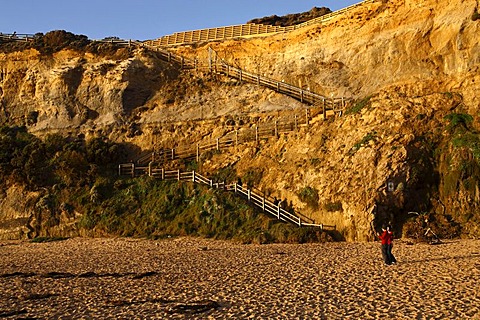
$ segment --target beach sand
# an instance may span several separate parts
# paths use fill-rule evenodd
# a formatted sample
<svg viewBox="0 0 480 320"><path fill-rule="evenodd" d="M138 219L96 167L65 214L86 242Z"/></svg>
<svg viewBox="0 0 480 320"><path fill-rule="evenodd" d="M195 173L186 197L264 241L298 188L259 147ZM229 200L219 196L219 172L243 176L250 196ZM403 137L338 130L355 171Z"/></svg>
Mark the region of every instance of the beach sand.
<svg viewBox="0 0 480 320"><path fill-rule="evenodd" d="M449 240L437 245L419 244L397 240L393 251L398 261L397 265L387 266L382 263L379 243L276 244L266 245L244 245L226 241L190 238L180 238L156 241L139 239L94 239L76 238L58 242L38 243L10 241L0 241L0 318L7 319L25 318L48 319L68 318L83 319L316 319L378 319L384 317L392 319L480 319L480 240Z"/></svg>

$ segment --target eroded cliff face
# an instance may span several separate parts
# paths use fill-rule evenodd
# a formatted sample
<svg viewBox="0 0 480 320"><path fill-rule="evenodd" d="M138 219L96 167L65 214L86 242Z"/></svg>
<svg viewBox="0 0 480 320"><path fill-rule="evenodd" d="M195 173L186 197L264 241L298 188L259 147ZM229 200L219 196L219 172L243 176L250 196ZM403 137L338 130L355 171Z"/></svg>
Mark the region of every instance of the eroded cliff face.
<svg viewBox="0 0 480 320"><path fill-rule="evenodd" d="M221 58L255 72L314 90L328 96L342 96L358 98L373 96L368 107L355 114L336 119L333 123L318 122L306 133L281 139L269 146L271 152L262 150L248 158L248 152L238 160L237 168L246 172L250 170L252 161L263 173L262 188L282 190L282 199L293 199L295 205L319 221L336 224L350 240L364 240L371 237L372 222L393 221L399 225L409 218L408 212L449 211L454 216L461 212L474 212L477 208L477 191L447 196L442 192L447 174L437 167L436 148L446 148L448 122L443 118L450 113L477 114L480 103L478 95L480 87L480 47L478 37L480 23L472 17L478 9L478 1L406 1L377 2L353 11L324 26L313 26L307 30L247 41L234 41L210 44ZM297 196L304 187L317 188L319 196L319 208L308 208ZM182 54L194 56L205 54L205 48L178 48ZM453 161L447 160L450 166L447 170L454 170ZM389 183L394 191L388 191Z"/></svg>
<svg viewBox="0 0 480 320"><path fill-rule="evenodd" d="M474 91L477 87L480 46L477 39L479 28L478 20L473 21L472 16L479 5L476 0L435 1L429 0L414 1L404 0L378 2L364 6L337 17L324 26L313 26L293 32L272 37L258 38L246 41L232 41L208 44L199 48L191 48L183 47L178 49L182 54L199 57L207 54L206 46L210 46L218 52L219 57L248 70L300 85L329 96L362 97L394 85L407 86L403 89L407 95L416 95L415 90L421 93L427 91L461 91L466 100L473 105L478 105L479 101Z"/></svg>
<svg viewBox="0 0 480 320"><path fill-rule="evenodd" d="M255 172L259 177L256 187L271 195L291 202L296 209L322 223L335 224L348 241L372 239L373 225L389 220L401 225L407 218L407 212L446 210L458 211L463 205L476 209L478 191L461 196L457 203L450 203L446 195L436 194L442 179L438 171L433 144L440 145L447 134L445 116L452 113L477 114L480 104L480 45L478 41L480 21L471 19L479 6L476 0L395 0L370 4L338 17L329 24L268 37L211 43L175 49L180 54L207 62L209 45L218 53L218 57L252 72L307 88L328 96L342 96L359 99L371 96L358 111L325 121L320 117L314 118L309 128L265 142L261 146L247 145L203 161L201 166L207 175L232 165L239 176ZM54 131L73 134L104 135L115 141L129 142L143 149L169 147L220 137L232 129L225 125L225 118L258 113L277 115L283 110L302 107L299 102L266 89L217 78L202 72L188 73L162 60L152 52L136 48L127 59L113 59L66 50L45 57L34 50L0 54L0 121L9 124L26 124L30 131L40 135ZM306 188L318 191L317 205L309 205L298 196ZM12 203L3 199L0 211L11 212Z"/></svg>
<svg viewBox="0 0 480 320"><path fill-rule="evenodd" d="M178 77L179 69L160 59L152 52L132 49L131 57L124 59L112 59L70 50L63 50L50 55L41 54L35 49L6 54L0 54L0 100L2 108L0 118L3 123L28 125L32 132L60 129L86 130L123 123L122 119L131 115L132 111L142 106L157 93L159 89L169 81Z"/></svg>

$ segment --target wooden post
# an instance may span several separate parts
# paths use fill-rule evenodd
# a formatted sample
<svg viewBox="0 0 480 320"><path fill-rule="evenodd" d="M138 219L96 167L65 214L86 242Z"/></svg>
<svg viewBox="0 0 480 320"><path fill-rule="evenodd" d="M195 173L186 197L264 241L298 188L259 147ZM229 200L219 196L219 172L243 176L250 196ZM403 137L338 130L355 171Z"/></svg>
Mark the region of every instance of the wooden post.
<svg viewBox="0 0 480 320"><path fill-rule="evenodd" d="M192 173L192 182L195 182L195 170L193 170Z"/></svg>
<svg viewBox="0 0 480 320"><path fill-rule="evenodd" d="M252 200L251 199L251 190L249 189L248 188L247 193L248 201Z"/></svg>
<svg viewBox="0 0 480 320"><path fill-rule="evenodd" d="M323 119L325 120L327 119L326 112L326 102L324 97L323 100Z"/></svg>
<svg viewBox="0 0 480 320"><path fill-rule="evenodd" d="M237 185L238 184L234 183L234 192L237 193Z"/></svg>
<svg viewBox="0 0 480 320"><path fill-rule="evenodd" d="M175 154L175 149L171 149L172 153L172 157L171 160L174 160Z"/></svg>
<svg viewBox="0 0 480 320"><path fill-rule="evenodd" d="M212 71L212 49L210 46L208 49L209 69L211 73Z"/></svg>
<svg viewBox="0 0 480 320"><path fill-rule="evenodd" d="M133 179L135 176L135 163L132 163L131 166L131 172Z"/></svg>
<svg viewBox="0 0 480 320"><path fill-rule="evenodd" d="M120 177L122 175L121 170L122 165L120 165L122 164L118 165L118 173Z"/></svg>
<svg viewBox="0 0 480 320"><path fill-rule="evenodd" d="M198 163L199 161L200 152L199 147L199 143L197 143L196 148L196 157Z"/></svg>
<svg viewBox="0 0 480 320"><path fill-rule="evenodd" d="M219 138L217 138L216 141L216 148L218 152L219 150Z"/></svg>
<svg viewBox="0 0 480 320"><path fill-rule="evenodd" d="M216 51L212 49L215 55L214 56L214 69L216 74L218 73L217 64L218 55Z"/></svg>
<svg viewBox="0 0 480 320"><path fill-rule="evenodd" d="M161 170L161 180L165 180L165 171L163 167Z"/></svg>
<svg viewBox="0 0 480 320"><path fill-rule="evenodd" d="M235 145L238 145L238 128L235 132Z"/></svg>
<svg viewBox="0 0 480 320"><path fill-rule="evenodd" d="M265 197L263 197L262 200L262 210L265 211Z"/></svg>
<svg viewBox="0 0 480 320"><path fill-rule="evenodd" d="M152 174L152 162L149 162L148 169L148 174L151 178Z"/></svg>
<svg viewBox="0 0 480 320"><path fill-rule="evenodd" d="M239 77L240 82L242 82L242 70L240 70Z"/></svg>
<svg viewBox="0 0 480 320"><path fill-rule="evenodd" d="M180 181L180 171L178 168L177 173L177 180Z"/></svg>
<svg viewBox="0 0 480 320"><path fill-rule="evenodd" d="M302 88L301 91L301 98L300 96L301 100L302 104L304 101L303 102L304 98L304 92Z"/></svg>
<svg viewBox="0 0 480 320"><path fill-rule="evenodd" d="M281 91L280 90L279 86L280 87L279 82L278 81L276 84L277 88L277 92Z"/></svg>
<svg viewBox="0 0 480 320"><path fill-rule="evenodd" d="M277 206L277 217L279 221L280 219L280 210L281 210L280 206L281 202L279 202Z"/></svg>

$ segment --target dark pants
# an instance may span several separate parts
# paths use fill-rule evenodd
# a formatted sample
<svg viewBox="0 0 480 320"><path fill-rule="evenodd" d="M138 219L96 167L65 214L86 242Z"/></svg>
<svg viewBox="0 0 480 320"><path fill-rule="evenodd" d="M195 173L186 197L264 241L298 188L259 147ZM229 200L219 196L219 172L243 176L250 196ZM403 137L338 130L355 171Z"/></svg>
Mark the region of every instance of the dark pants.
<svg viewBox="0 0 480 320"><path fill-rule="evenodd" d="M392 252L393 244L388 244L387 247L387 256L390 263L390 264L392 263L396 263L396 260Z"/></svg>
<svg viewBox="0 0 480 320"><path fill-rule="evenodd" d="M386 264L390 265L391 263L389 253L389 245L387 244L382 244L381 247L382 257L385 263Z"/></svg>

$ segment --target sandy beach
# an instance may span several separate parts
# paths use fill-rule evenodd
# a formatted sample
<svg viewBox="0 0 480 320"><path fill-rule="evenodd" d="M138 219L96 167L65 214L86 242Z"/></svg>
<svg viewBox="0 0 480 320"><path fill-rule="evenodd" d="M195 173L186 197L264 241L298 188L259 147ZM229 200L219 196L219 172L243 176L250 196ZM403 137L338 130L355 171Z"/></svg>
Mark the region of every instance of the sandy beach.
<svg viewBox="0 0 480 320"><path fill-rule="evenodd" d="M268 245L244 245L226 241L190 238L181 238L155 241L139 239L92 239L77 238L56 242L40 243L0 241L0 318L7 319L27 318L32 319L312 319L378 319L384 317L392 319L480 319L480 240L449 240L437 245L419 244L397 240L393 249L399 263L388 267L382 263L379 243L276 244Z"/></svg>

